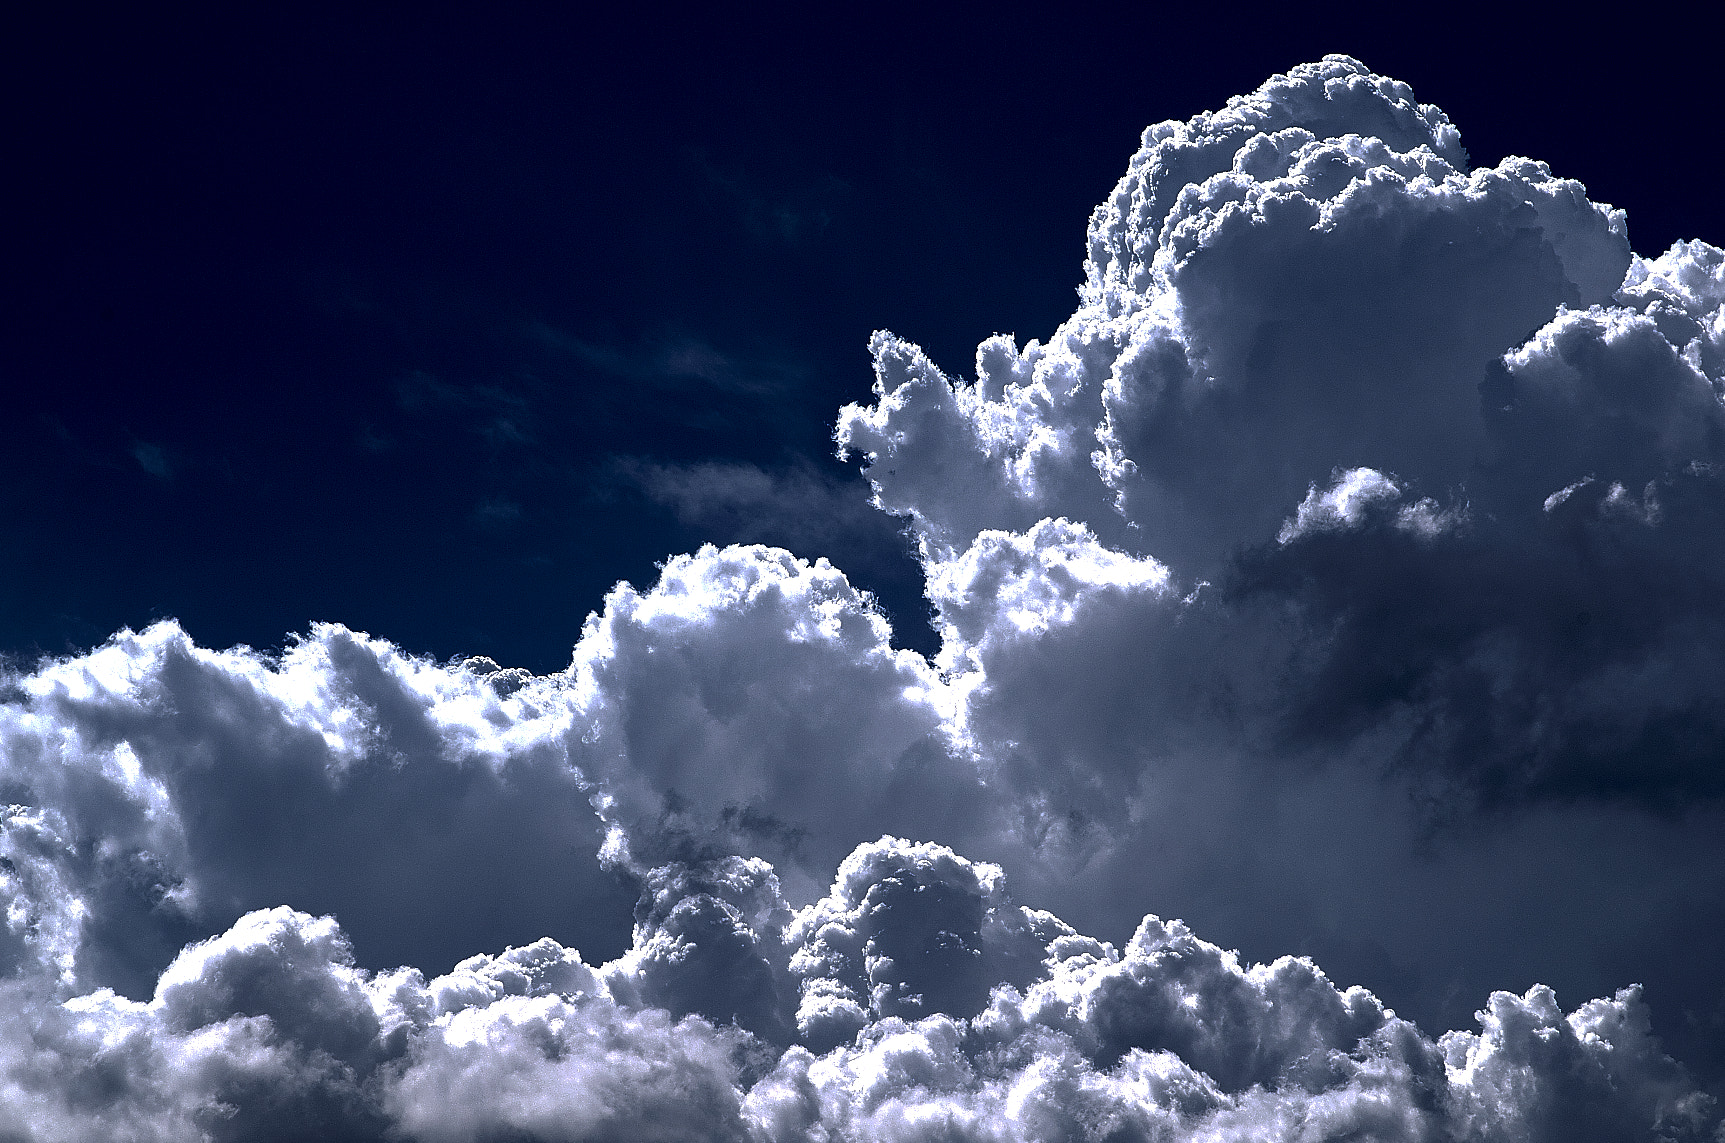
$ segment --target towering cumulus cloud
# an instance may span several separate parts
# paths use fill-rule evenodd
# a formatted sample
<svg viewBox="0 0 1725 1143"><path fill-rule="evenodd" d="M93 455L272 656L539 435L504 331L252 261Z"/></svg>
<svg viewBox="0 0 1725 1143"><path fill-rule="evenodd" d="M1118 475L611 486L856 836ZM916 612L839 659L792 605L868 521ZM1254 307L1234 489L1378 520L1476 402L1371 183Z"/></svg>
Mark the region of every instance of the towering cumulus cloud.
<svg viewBox="0 0 1725 1143"><path fill-rule="evenodd" d="M1725 252L1695 241L1648 260L1631 253L1626 218L1530 159L1472 170L1455 126L1401 84L1334 56L1188 121L1152 126L1113 195L1092 215L1080 307L1046 342L990 338L969 381L950 378L907 340L875 334L876 401L840 413L838 445L865 460L878 506L912 525L943 644L934 662L899 648L875 603L828 563L752 546L674 557L650 589L619 585L587 623L565 672L539 678L480 659L438 665L341 626L319 626L279 655L201 649L170 622L0 680L0 1140L1479 1140L1720 1140L1725 979L1725 702Z"/></svg>

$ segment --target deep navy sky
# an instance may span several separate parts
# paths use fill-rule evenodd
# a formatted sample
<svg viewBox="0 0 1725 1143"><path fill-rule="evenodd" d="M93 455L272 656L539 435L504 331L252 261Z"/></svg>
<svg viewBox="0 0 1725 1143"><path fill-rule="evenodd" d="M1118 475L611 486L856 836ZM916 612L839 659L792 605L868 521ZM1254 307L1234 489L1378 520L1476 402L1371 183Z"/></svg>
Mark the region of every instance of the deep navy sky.
<svg viewBox="0 0 1725 1143"><path fill-rule="evenodd" d="M1528 26L1277 18L1125 5L1070 17L999 10L971 22L847 7L814 15L686 16L658 8L603 21L537 16L466 20L65 14L5 29L5 335L0 341L0 652L29 657L90 646L116 629L174 615L201 644L274 646L312 620L336 620L440 657L478 653L541 671L565 666L584 617L618 578L650 582L656 561L703 542L762 537L831 558L886 602L908 644L927 648L918 576L888 518L852 513L824 530L723 515L681 520L628 477L642 465L726 461L825 477L860 499L861 483L829 456L836 407L867 396L869 331L892 327L956 372L968 372L976 342L996 330L1043 338L1072 310L1088 212L1113 186L1146 123L1212 108L1277 71L1334 50L1356 55L1450 113L1477 163L1526 152L1628 211L1634 247L1653 254L1681 236L1725 240L1725 209L1716 183L1714 76L1685 60L1684 30L1659 23L1562 34Z"/></svg>

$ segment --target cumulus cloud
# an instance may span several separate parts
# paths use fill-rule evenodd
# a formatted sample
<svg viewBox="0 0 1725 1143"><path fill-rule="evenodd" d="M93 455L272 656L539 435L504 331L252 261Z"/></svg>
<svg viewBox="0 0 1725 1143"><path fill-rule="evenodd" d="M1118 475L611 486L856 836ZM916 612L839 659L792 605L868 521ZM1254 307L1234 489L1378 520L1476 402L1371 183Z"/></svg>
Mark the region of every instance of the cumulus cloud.
<svg viewBox="0 0 1725 1143"><path fill-rule="evenodd" d="M554 724L567 710L520 692L504 698L477 673L409 659L389 645L338 627L319 627L276 660L242 648L222 653L199 649L172 623L123 634L89 655L56 663L13 683L1 724L0 797L24 807L8 820L5 845L20 869L52 870L60 889L21 895L39 917L16 929L32 963L56 958L67 985L107 985L138 996L180 944L249 910L285 902L349 917L362 945L385 957L448 964L503 929L525 940L549 931L578 932L584 913L625 915L634 894L607 876L572 868L552 895L514 873L596 849L603 831Z"/></svg>
<svg viewBox="0 0 1725 1143"><path fill-rule="evenodd" d="M1549 988L1491 996L1478 1031L1429 1040L1361 987L1340 989L1303 957L1250 966L1175 922L1148 916L1121 950L1012 902L999 868L973 863L942 847L884 838L849 855L825 899L790 912L766 863L737 859L654 870L630 953L597 969L551 939L469 959L442 977L360 969L336 921L281 908L247 914L225 932L187 948L164 970L150 1001L129 1001L105 989L56 1004L9 984L19 1014L0 1035L0 1106L22 1113L20 1139L171 1138L530 1139L1311 1139L1365 1132L1376 1138L1701 1139L1718 1120L1716 1105L1650 1037L1645 1009L1633 988L1564 1013ZM712 1016L729 998L761 1006L794 981L802 997L796 1025L745 1012Z"/></svg>
<svg viewBox="0 0 1725 1143"><path fill-rule="evenodd" d="M616 856L650 866L668 858L723 851L780 859L782 877L804 869L817 878L803 886L806 898L850 849L898 820L922 836L942 834L987 803L974 765L944 731L950 713L946 687L922 656L892 646L890 626L871 601L825 560L808 563L780 550L759 547L709 548L668 561L657 585L645 593L621 584L585 628L566 679L587 720L575 758L604 791L600 799Z"/></svg>
<svg viewBox="0 0 1725 1143"><path fill-rule="evenodd" d="M1261 700L1292 736L1356 737L1367 727L1414 723L1399 753L1476 797L1503 798L1636 794L1655 801L1718 795L1714 583L1720 408L1720 252L1695 241L1649 261L1630 254L1625 217L1529 159L1473 171L1448 119L1400 85L1338 56L1278 78L1216 113L1150 128L1119 187L1092 217L1083 305L1046 344L994 338L979 347L974 381L951 382L912 345L876 334L877 404L846 409L837 429L841 449L864 455L880 506L913 519L934 586L998 543L995 532L1031 537L1050 518L1079 522L1110 552L1164 563L1183 597L1203 583L1237 629L1265 623L1264 609L1298 608L1303 619L1275 638L1299 684ZM981 635L950 625L946 656L961 659ZM1577 616L1603 621L1577 637ZM963 608L935 592L943 616ZM1145 595L1144 612L1169 605Z"/></svg>
<svg viewBox="0 0 1725 1143"><path fill-rule="evenodd" d="M875 334L876 401L840 413L840 449L865 458L876 506L912 527L942 647L932 660L899 647L882 609L830 562L763 546L708 547L668 559L653 585L618 584L585 623L566 671L538 677L479 657L439 665L363 633L321 624L279 654L201 649L172 622L0 680L0 1103L5 1139L1280 1139L1711 1139L1722 1129L1715 1100L1665 1049L1666 1033L1707 1054L1725 953L1693 937L1725 903L1721 618L1725 253L1698 241L1637 257L1623 216L1527 158L1475 170L1444 113L1347 57L1328 57L1196 118L1150 127L1116 191L1093 214L1078 309L1046 342L984 341L971 380L952 379L907 340ZM742 504L784 493L744 471L641 470L642 481L698 517L716 475ZM1310 948L1383 972L1376 992L1326 976ZM1544 982L1555 976L1600 995L1569 1011ZM1484 999L1474 1030L1439 1033L1454 1006ZM1635 978L1675 1013L1661 1026Z"/></svg>
<svg viewBox="0 0 1725 1143"><path fill-rule="evenodd" d="M950 377L902 337L875 334L876 401L842 411L839 450L865 459L877 505L915 527L965 735L1044 857L1063 851L1069 874L1043 885L1088 925L1121 924L1084 886L1117 899L1137 867L1200 910L1221 916L1240 892L1262 905L1235 933L1274 944L1300 939L1298 919L1278 918L1274 853L1294 850L1314 874L1300 890L1342 905L1360 868L1391 860L1405 880L1441 883L1489 833L1544 814L1638 835L1648 814L1665 823L1662 845L1691 851L1681 875L1714 910L1721 905L1716 862L1693 844L1720 807L1719 520L1721 252L1687 241L1652 259L1631 253L1627 218L1535 161L1515 157L1475 170L1444 113L1350 59L1334 56L1276 78L1218 111L1149 128L1116 191L1093 213L1079 308L1046 342L995 337L980 345L971 379ZM1198 845L1247 880L1236 885L1211 861L1174 873ZM1436 922L1410 921L1394 941L1443 940ZM1411 811L1360 786L1404 789ZM1711 1010L1697 984L1683 1003ZM1615 860L1640 864L1623 841Z"/></svg>

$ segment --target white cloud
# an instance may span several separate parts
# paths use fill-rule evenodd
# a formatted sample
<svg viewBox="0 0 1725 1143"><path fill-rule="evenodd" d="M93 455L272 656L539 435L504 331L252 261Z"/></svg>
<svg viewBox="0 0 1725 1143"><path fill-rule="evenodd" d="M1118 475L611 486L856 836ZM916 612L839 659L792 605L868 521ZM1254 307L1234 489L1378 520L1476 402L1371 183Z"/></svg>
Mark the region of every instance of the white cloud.
<svg viewBox="0 0 1725 1143"><path fill-rule="evenodd" d="M885 838L850 855L825 899L792 915L778 899L770 866L738 860L654 870L632 952L597 971L550 940L471 959L443 978L359 969L336 922L283 908L248 914L227 931L188 948L161 976L153 1001L128 1001L104 990L57 1003L8 983L15 1018L0 1029L0 1107L26 1112L24 1139L302 1138L463 1140L507 1135L536 1139L1099 1139L1321 1138L1365 1130L1375 1138L1703 1139L1718 1110L1648 1034L1646 1009L1633 988L1565 1014L1548 988L1492 996L1478 1033L1453 1032L1434 1043L1360 987L1337 989L1311 961L1289 957L1256 966L1196 937L1181 923L1148 916L1122 950L1012 903L1001 871L934 846ZM772 996L774 974L801 981L804 1015L798 1027L675 1013L690 998L711 1004L737 966L740 943L760 952L761 973L734 978L752 996ZM686 923L717 901L724 924ZM836 1001L853 1013L841 1035L831 1021Z"/></svg>
<svg viewBox="0 0 1725 1143"><path fill-rule="evenodd" d="M620 456L612 466L618 482L636 488L645 499L670 511L682 525L714 544L767 544L806 556L825 555L857 582L898 583L917 575L906 558L911 548L901 523L870 505L868 485L851 474L839 473L829 459L822 468L802 457L766 467L750 463L709 461L683 464ZM903 642L908 634L901 620L896 635Z"/></svg>
<svg viewBox="0 0 1725 1143"><path fill-rule="evenodd" d="M1332 486L1321 493L1314 484L1300 504L1295 517L1284 524L1277 535L1277 542L1285 544L1303 535L1324 531L1348 529L1360 524L1368 506L1399 497L1401 489L1382 473L1370 468L1358 468L1345 473L1337 472Z"/></svg>
<svg viewBox="0 0 1725 1143"><path fill-rule="evenodd" d="M540 1140L745 1140L736 1084L738 1037L693 1018L673 1022L663 1010L626 1011L602 1000L576 1004L558 997L508 998L481 1009L466 1009L424 1031L409 1050L406 1066L388 1080L383 1104L398 1133L431 1143L510 1136Z"/></svg>
<svg viewBox="0 0 1725 1143"><path fill-rule="evenodd" d="M876 403L841 413L839 445L865 458L879 504L917 528L963 729L1037 859L1014 861L1005 842L975 851L1015 867L1036 895L1089 925L1120 926L1134 886L1193 903L1266 949L1309 938L1314 928L1271 884L1392 949L1426 1015L1451 1002L1421 953L1468 916L1459 904L1382 928L1340 919L1375 867L1448 903L1468 896L1448 882L1487 848L1525 874L1541 863L1514 843L1567 816L1596 850L1554 833L1553 869L1645 868L1636 843L1683 855L1678 877L1715 911L1725 900L1703 833L1722 799L1720 576L1724 254L1700 241L1648 260L1630 254L1625 217L1530 159L1472 171L1447 118L1348 58L1335 57L1277 78L1219 112L1150 128L1124 179L1091 219L1087 278L1076 313L1044 342L985 341L971 381L951 380L908 341L876 334ZM1102 588L1045 557L1000 580L1000 600L1039 599L1048 610L994 604L977 570L1041 548L1058 528L1120 564L1162 569L1166 585ZM1666 979L1702 1027L1718 1005L1712 960ZM1603 935L1577 917L1525 940L1559 962ZM1632 896L1623 906L1648 924L1624 963L1655 964L1673 921ZM1495 875L1474 908L1511 917L1515 878Z"/></svg>
<svg viewBox="0 0 1725 1143"><path fill-rule="evenodd" d="M709 548L667 562L656 587L645 593L621 584L588 623L568 675L590 724L571 756L605 791L604 817L618 828L613 841L647 864L708 849L766 856L780 862L782 878L803 873L792 894L808 900L851 847L890 828L959 840L987 825L968 819L988 802L973 762L949 740L947 688L919 655L891 647L889 626L869 600L823 559L811 564L772 548Z"/></svg>
<svg viewBox="0 0 1725 1143"><path fill-rule="evenodd" d="M53 829L62 891L32 895L33 909L56 912L58 931L81 933L73 976L81 985L109 984L137 994L188 936L253 909L285 902L350 917L362 944L386 956L449 964L501 930L525 940L550 930L582 939L581 913L626 910L628 898L598 872L564 877L560 894L548 895L505 872L594 851L603 832L589 805L591 788L570 765L561 730L573 715L550 683L502 697L477 675L408 658L384 643L332 626L320 627L276 661L244 649L218 653L198 649L171 623L140 634L124 633L89 655L49 665L17 683L21 697L0 716L2 795ZM25 846L23 817L7 828L8 846ZM23 929L40 946L49 928ZM38 860L50 842L28 842Z"/></svg>

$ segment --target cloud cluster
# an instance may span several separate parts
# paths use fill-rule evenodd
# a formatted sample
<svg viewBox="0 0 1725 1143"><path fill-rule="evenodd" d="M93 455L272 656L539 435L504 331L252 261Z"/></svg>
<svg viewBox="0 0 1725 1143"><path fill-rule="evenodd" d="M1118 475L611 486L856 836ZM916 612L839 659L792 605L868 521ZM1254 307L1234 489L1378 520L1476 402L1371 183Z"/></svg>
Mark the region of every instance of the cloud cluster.
<svg viewBox="0 0 1725 1143"><path fill-rule="evenodd" d="M1625 217L1525 158L1474 171L1444 114L1350 59L1330 56L1190 121L1150 127L1122 182L1093 216L1079 309L1047 342L985 341L971 381L953 381L906 340L875 335L876 403L842 411L838 443L866 459L877 506L913 526L942 644L933 661L898 647L877 604L829 563L762 546L709 547L667 560L653 586L618 585L585 624L567 670L541 678L479 658L439 665L342 626L320 625L278 654L200 649L172 622L0 681L0 1032L0 1139L1117 1139L1702 1140L1723 1129L1709 1092L1668 1055L1638 987L1565 1011L1542 981L1646 981L1704 1063L1725 1017L1725 951L1691 938L1725 903L1720 511L1725 508L1725 253L1695 241L1648 260L1630 253ZM1476 1031L1430 1036L1379 998L1398 990L1424 1026L1490 993ZM1382 973L1378 992L1339 987L1301 950Z"/></svg>
<svg viewBox="0 0 1725 1143"><path fill-rule="evenodd" d="M1333 57L1275 78L1217 112L1148 128L1123 180L1093 215L1079 308L1046 342L997 336L979 346L971 379L950 377L902 337L875 334L875 402L840 414L840 452L862 457L879 506L915 528L943 642L939 662L959 700L958 727L1015 813L1014 833L1068 862L1036 895L1067 881L1123 887L1119 871L1150 861L1165 830L1184 834L1170 849L1289 853L1311 867L1400 862L1407 878L1454 883L1411 856L1419 832L1564 815L1627 838L1651 814L1669 824L1663 845L1692 851L1678 876L1709 909L1723 904L1717 854L1694 857L1693 839L1716 822L1725 790L1721 586L1725 253L1688 241L1651 260L1631 253L1626 217L1528 158L1473 170L1447 117L1349 58ZM1163 880L1201 911L1226 911L1213 866ZM1298 923L1245 921L1232 932L1267 943L1298 939ZM1363 789L1388 784L1418 807L1410 826ZM1410 922L1396 940L1421 945L1448 925ZM1440 833L1434 860L1457 871L1468 860ZM1690 995L1694 1020L1716 1021L1719 999ZM1346 896L1348 876L1321 873L1324 897ZM1276 909L1261 868L1243 889ZM1313 814L1303 830L1268 802ZM1084 924L1120 922L1079 901Z"/></svg>
<svg viewBox="0 0 1725 1143"><path fill-rule="evenodd" d="M107 985L138 994L189 936L280 901L347 917L362 946L387 959L446 965L503 933L525 940L552 931L619 952L637 887L629 877L665 860L739 852L778 857L804 900L813 899L849 850L896 822L927 835L985 801L976 767L945 732L944 686L924 659L894 647L880 612L833 567L759 547L705 550L669 561L652 591L620 585L588 623L567 671L539 679L480 658L446 666L407 657L388 643L324 624L279 656L201 650L170 622L12 681L0 725L0 796L15 806L5 825L6 887L15 921L0 948L0 972L36 965L70 988Z"/></svg>
<svg viewBox="0 0 1725 1143"><path fill-rule="evenodd" d="M1725 458L1720 251L1695 241L1648 261L1630 254L1623 213L1588 202L1582 187L1525 158L1471 171L1452 124L1401 86L1338 56L1278 78L1217 113L1150 128L1122 183L1093 216L1082 306L1045 345L997 337L979 347L974 381L955 384L902 339L876 335L877 404L845 410L840 447L865 455L880 507L913 519L934 585L962 576L1001 546L996 531L1028 539L1056 519L1087 530L1101 550L1165 564L1179 591L1139 593L1144 625L1204 584L1223 625L1284 658L1296 683L1271 693L1241 680L1274 751L1317 740L1339 750L1368 730L1401 723L1399 757L1484 800L1628 794L1666 802L1721 793L1717 608L1718 464ZM951 661L976 657L983 639L960 597L938 594ZM1073 586L1061 623L1083 627L1086 590ZM1298 622L1247 637L1292 608ZM1224 658L1188 641L1181 655Z"/></svg>
<svg viewBox="0 0 1725 1143"><path fill-rule="evenodd" d="M631 951L599 968L551 939L464 961L444 976L360 970L337 923L282 907L247 914L221 935L189 946L168 965L147 1002L101 990L56 1004L9 984L16 1015L0 1034L0 1099L22 1139L484 1138L705 1140L896 1139L1053 1140L1321 1139L1701 1139L1718 1118L1714 1104L1649 1037L1645 1008L1633 989L1564 1014L1548 988L1492 996L1478 1031L1428 1040L1361 987L1339 990L1305 958L1249 966L1175 922L1147 916L1124 949L1077 934L1051 916L1013 905L998 868L974 864L941 847L882 838L847 857L827 898L792 913L765 863L734 858L655 869ZM769 1011L778 996L801 993L794 1028Z"/></svg>
<svg viewBox="0 0 1725 1143"><path fill-rule="evenodd" d="M521 940L568 927L586 911L626 915L634 892L574 862L559 894L548 895L521 873L595 851L603 836L586 784L571 767L557 727L567 709L535 703L525 690L505 698L473 670L441 668L339 627L319 627L276 660L244 649L215 653L198 648L172 624L163 624L9 683L10 699L0 720L0 802L16 803L2 841L27 921L14 927L2 969L49 962L67 987L106 985L139 995L182 944L253 909L284 903L343 916L363 945L385 959L450 964L504 931Z"/></svg>
<svg viewBox="0 0 1725 1143"><path fill-rule="evenodd" d="M891 629L870 599L823 559L812 564L764 547L709 548L667 561L658 583L645 594L620 584L584 630L566 681L586 723L571 757L603 788L602 805L617 852L645 865L708 850L766 856L815 875L802 895L811 895L852 847L903 821L905 832L930 837L975 808L983 794L974 765L950 741L947 689L925 659L891 645Z"/></svg>

